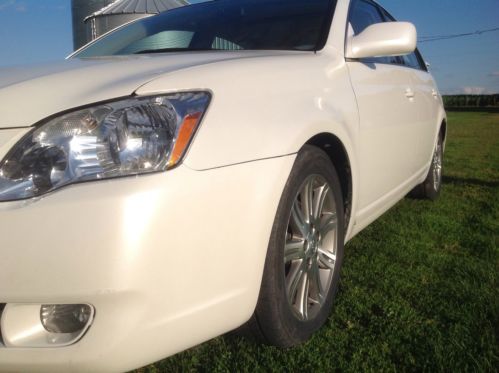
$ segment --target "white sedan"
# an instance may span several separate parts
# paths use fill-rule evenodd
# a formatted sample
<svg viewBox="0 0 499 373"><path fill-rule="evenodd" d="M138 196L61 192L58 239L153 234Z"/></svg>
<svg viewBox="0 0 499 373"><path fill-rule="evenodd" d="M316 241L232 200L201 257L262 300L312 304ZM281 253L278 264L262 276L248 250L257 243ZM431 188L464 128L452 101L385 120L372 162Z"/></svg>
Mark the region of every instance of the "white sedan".
<svg viewBox="0 0 499 373"><path fill-rule="evenodd" d="M265 343L286 347L302 343L323 325L330 314L338 285L345 243L410 192L435 200L441 189L443 148L446 135L446 118L440 94L416 46L417 35L413 24L397 22L380 6L370 0L217 0L181 8L123 26L81 49L64 62L32 68L0 70L0 371L123 371L146 365L244 325Z"/></svg>

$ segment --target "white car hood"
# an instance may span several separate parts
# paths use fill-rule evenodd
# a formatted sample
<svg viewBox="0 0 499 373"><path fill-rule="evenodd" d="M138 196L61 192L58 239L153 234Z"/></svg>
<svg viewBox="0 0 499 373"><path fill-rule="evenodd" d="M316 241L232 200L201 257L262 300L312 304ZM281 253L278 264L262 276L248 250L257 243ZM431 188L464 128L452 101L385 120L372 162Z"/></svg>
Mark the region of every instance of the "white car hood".
<svg viewBox="0 0 499 373"><path fill-rule="evenodd" d="M77 107L102 101L131 95L141 86L165 74L192 67L234 59L243 59L273 55L285 54L287 52L246 52L196 52L135 56L82 59L73 59L35 67L20 67L0 69L0 128L28 127L54 114ZM177 87L164 87L165 92L173 90ZM203 87L191 87L194 89Z"/></svg>

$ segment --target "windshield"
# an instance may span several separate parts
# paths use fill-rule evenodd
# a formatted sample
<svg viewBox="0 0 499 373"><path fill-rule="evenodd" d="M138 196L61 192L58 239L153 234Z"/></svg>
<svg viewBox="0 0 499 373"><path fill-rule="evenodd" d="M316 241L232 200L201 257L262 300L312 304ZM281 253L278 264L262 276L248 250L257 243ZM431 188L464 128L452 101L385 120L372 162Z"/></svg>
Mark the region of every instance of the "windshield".
<svg viewBox="0 0 499 373"><path fill-rule="evenodd" d="M332 17L335 0L215 0L199 4L186 6L138 21L118 29L93 43L75 55L76 58L103 56L180 51L219 50L283 50L314 51L324 48Z"/></svg>

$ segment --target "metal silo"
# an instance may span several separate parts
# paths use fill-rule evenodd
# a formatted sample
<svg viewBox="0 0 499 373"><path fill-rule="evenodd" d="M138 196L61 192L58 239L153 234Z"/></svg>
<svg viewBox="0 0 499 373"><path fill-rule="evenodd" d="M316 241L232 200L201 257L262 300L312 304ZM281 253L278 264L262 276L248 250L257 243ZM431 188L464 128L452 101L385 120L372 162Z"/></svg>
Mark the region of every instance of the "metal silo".
<svg viewBox="0 0 499 373"><path fill-rule="evenodd" d="M71 6L72 8L73 37L73 45L75 50L88 43L86 26L84 21L88 16L114 2L116 0L72 0Z"/></svg>
<svg viewBox="0 0 499 373"><path fill-rule="evenodd" d="M113 29L131 21L146 17L189 4L187 0L117 0L105 7L91 14L85 19L87 40L90 41Z"/></svg>

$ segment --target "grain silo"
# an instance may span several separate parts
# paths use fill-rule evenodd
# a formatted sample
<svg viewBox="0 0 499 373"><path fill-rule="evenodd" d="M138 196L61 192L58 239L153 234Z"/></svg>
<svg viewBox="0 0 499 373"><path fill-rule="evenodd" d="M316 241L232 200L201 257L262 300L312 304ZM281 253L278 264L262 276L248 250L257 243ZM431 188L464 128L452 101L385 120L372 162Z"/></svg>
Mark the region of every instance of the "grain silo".
<svg viewBox="0 0 499 373"><path fill-rule="evenodd" d="M125 23L152 15L181 6L189 4L188 0L72 0L73 38L74 49L76 50L97 37Z"/></svg>
<svg viewBox="0 0 499 373"><path fill-rule="evenodd" d="M113 29L131 21L157 14L162 12L189 4L186 0L118 0L113 2L104 8L99 10L88 16L85 20L87 31L87 40L90 41Z"/></svg>
<svg viewBox="0 0 499 373"><path fill-rule="evenodd" d="M88 42L87 35L87 30L84 21L88 16L114 2L116 0L72 0L71 6L72 10L73 38L73 45L75 50L80 48Z"/></svg>

